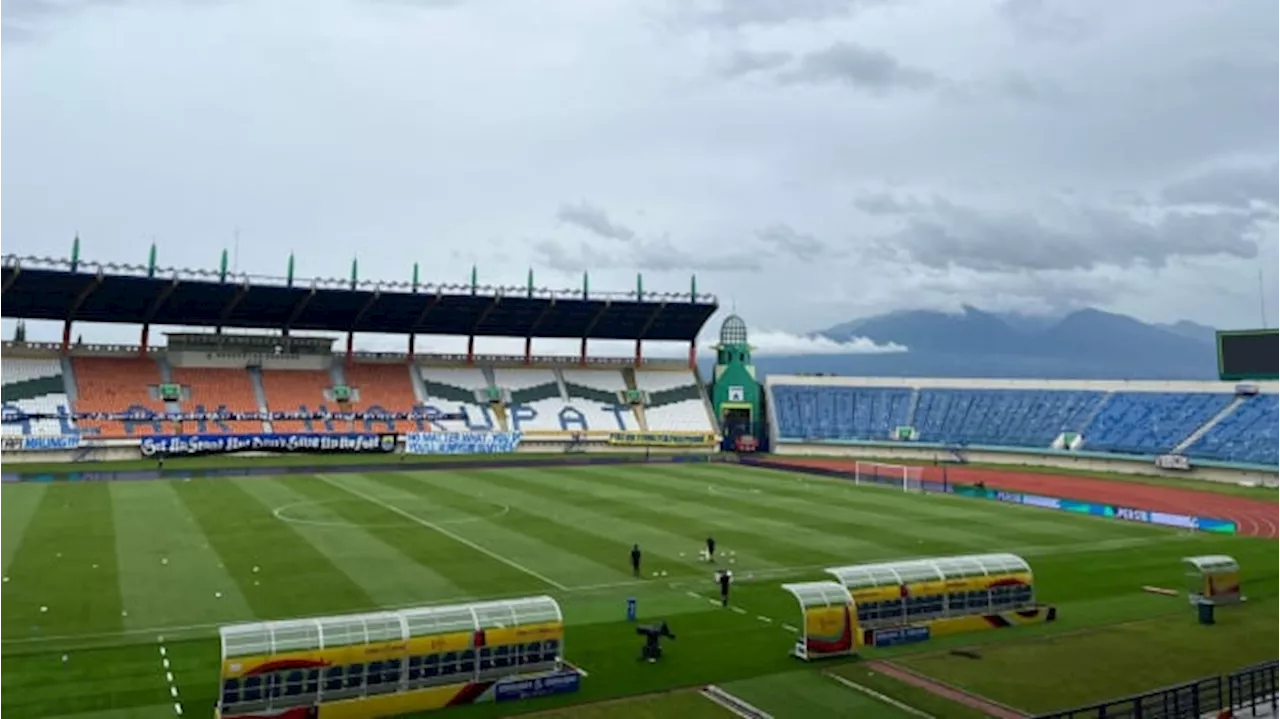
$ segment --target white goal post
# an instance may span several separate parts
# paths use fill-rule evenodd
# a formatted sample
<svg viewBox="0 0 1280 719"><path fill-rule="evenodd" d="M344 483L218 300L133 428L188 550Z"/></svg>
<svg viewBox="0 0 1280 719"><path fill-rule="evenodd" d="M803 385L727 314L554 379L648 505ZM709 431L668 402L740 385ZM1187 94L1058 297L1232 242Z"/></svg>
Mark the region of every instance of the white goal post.
<svg viewBox="0 0 1280 719"><path fill-rule="evenodd" d="M923 467L919 466L900 465L866 461L856 461L854 471L856 485L878 486L897 489L898 488L905 492L923 492Z"/></svg>

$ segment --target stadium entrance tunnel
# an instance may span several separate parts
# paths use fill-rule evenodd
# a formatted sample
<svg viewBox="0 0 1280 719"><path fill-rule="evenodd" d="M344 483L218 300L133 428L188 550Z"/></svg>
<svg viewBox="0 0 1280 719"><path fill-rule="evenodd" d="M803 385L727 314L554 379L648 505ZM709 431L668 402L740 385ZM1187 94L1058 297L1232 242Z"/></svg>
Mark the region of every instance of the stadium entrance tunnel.
<svg viewBox="0 0 1280 719"><path fill-rule="evenodd" d="M826 569L849 593L855 606L855 637L859 645L882 647L926 641L935 636L1056 621L1056 607L1039 604L1035 600L1034 578L1030 565L1021 557L1011 554L983 554L897 561Z"/></svg>
<svg viewBox="0 0 1280 719"><path fill-rule="evenodd" d="M799 602L802 614L801 634L793 649L793 655L807 661L818 659L850 655L854 652L856 629L854 601L848 590L842 584L832 581L815 582L786 584L781 586Z"/></svg>
<svg viewBox="0 0 1280 719"><path fill-rule="evenodd" d="M327 717L389 717L487 701L501 702L578 691L583 673L564 661L564 622L558 602L547 595L524 598L351 615L240 624L220 627L221 685L217 716L223 719L241 719L298 712Z"/></svg>

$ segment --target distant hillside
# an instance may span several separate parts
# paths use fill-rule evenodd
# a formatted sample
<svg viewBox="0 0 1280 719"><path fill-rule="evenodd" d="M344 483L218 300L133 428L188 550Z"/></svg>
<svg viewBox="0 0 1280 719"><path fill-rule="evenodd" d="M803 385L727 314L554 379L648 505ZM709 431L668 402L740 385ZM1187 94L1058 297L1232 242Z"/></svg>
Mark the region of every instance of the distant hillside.
<svg viewBox="0 0 1280 719"><path fill-rule="evenodd" d="M1003 316L967 306L958 314L929 311L896 312L850 321L819 333L839 342L862 336L879 343L894 342L910 348L907 353L872 355L824 355L756 357L756 363L762 374L829 373L848 375L949 377L1099 379L1215 379L1217 363L1212 329L1189 322L1155 326L1127 316L1090 309L1081 310L1056 319Z"/></svg>

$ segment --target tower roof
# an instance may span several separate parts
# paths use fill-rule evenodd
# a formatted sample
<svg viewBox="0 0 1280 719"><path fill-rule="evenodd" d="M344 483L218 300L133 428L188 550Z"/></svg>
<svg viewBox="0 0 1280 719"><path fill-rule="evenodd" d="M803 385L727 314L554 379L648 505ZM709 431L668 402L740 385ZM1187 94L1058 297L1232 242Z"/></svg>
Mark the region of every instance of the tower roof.
<svg viewBox="0 0 1280 719"><path fill-rule="evenodd" d="M744 345L748 343L748 333L745 321L735 314L727 317L721 325L720 334L720 344L725 345Z"/></svg>

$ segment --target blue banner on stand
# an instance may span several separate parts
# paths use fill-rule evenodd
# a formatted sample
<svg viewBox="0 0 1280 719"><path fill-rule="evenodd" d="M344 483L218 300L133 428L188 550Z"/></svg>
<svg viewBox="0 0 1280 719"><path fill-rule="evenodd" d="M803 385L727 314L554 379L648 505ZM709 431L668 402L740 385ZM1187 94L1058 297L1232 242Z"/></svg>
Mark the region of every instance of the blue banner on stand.
<svg viewBox="0 0 1280 719"><path fill-rule="evenodd" d="M494 454L515 452L523 436L521 432L428 432L406 434L405 454Z"/></svg>
<svg viewBox="0 0 1280 719"><path fill-rule="evenodd" d="M290 434L213 435L207 434L155 436L143 438L139 447L143 457L188 456L250 452L324 454L364 454L389 453L395 451L397 438L395 434L343 434L298 433Z"/></svg>
<svg viewBox="0 0 1280 719"><path fill-rule="evenodd" d="M581 684L581 676L577 671L566 670L557 673L521 679L501 680L494 687L494 702L503 702L579 691Z"/></svg>

